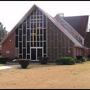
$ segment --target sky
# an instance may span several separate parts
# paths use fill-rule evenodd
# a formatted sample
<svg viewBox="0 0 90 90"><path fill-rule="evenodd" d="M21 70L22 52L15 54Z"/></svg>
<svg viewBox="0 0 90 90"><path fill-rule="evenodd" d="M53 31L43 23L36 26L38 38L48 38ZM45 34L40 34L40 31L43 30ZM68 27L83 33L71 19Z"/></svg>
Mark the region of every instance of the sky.
<svg viewBox="0 0 90 90"><path fill-rule="evenodd" d="M0 22L2 22L2 23L8 32L12 30L13 28L21 19L34 4L35 4L42 9L47 13L54 17L56 14L60 13L64 13L64 16L70 16L85 15L90 15L90 1L0 1Z"/></svg>

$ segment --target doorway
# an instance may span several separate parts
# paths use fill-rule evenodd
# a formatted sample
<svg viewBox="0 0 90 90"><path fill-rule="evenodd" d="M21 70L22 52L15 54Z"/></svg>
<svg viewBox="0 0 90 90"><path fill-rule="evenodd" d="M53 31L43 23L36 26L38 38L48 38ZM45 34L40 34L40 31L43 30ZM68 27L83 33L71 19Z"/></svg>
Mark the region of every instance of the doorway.
<svg viewBox="0 0 90 90"><path fill-rule="evenodd" d="M31 58L31 61L39 61L38 58L38 57L42 57L43 55L43 47L31 47L30 51L31 49L31 56L30 54Z"/></svg>

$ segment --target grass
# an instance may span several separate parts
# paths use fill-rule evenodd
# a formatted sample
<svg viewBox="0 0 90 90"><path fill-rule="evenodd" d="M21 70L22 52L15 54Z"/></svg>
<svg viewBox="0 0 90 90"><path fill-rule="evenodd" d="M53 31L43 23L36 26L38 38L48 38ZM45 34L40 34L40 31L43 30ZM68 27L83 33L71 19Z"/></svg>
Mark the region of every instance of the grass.
<svg viewBox="0 0 90 90"><path fill-rule="evenodd" d="M90 61L88 61L81 64L69 65L56 65L54 64L46 65L32 64L28 66L28 69L20 69L19 65L14 68L6 70L1 70L0 73L0 88L24 88L22 89L26 88L39 89L43 88L46 89L54 88L52 89L63 89L61 88L69 89L67 88L71 89L75 88L75 89L79 88L81 89L90 88Z"/></svg>

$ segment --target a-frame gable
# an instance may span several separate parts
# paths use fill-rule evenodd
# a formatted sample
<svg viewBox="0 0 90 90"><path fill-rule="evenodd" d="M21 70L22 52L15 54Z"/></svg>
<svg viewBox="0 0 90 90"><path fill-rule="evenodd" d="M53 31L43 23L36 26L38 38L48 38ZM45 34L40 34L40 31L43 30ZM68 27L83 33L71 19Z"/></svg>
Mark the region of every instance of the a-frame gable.
<svg viewBox="0 0 90 90"><path fill-rule="evenodd" d="M3 44L8 37L14 32L15 32L15 31L19 26L20 25L26 20L35 9L38 9L36 5L33 5L28 11L20 20L13 28L8 34L2 41L1 44Z"/></svg>
<svg viewBox="0 0 90 90"><path fill-rule="evenodd" d="M46 17L52 21L54 25L57 25L55 26L59 28L59 30L60 30L72 41L75 45L76 46L83 47L82 44L77 41L65 28L59 23L58 22L55 18L52 17L41 9L42 8L36 7L40 9L38 10L40 10L44 13Z"/></svg>
<svg viewBox="0 0 90 90"><path fill-rule="evenodd" d="M57 22L57 20L52 17L48 14L43 11L42 9L35 5L32 6L32 7L23 17L15 26L8 35L2 42L3 43L12 32L14 32L19 25L24 22L25 18L26 20L27 18L31 13L31 12L37 8L39 10L49 19L55 24L53 25L56 25L59 29L60 30L75 44L75 46L79 46L82 47L82 45L69 33L61 24Z"/></svg>

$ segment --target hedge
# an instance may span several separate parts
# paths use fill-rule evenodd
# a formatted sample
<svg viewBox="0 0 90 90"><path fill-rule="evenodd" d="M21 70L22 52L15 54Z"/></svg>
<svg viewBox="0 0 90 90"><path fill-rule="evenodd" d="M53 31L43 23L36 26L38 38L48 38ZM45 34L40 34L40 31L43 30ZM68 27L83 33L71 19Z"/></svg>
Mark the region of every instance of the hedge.
<svg viewBox="0 0 90 90"><path fill-rule="evenodd" d="M40 63L43 64L47 64L48 60L48 57L41 57L39 58L38 58Z"/></svg>
<svg viewBox="0 0 90 90"><path fill-rule="evenodd" d="M6 63L8 60L8 58L6 58L0 57L0 63L2 64L6 64Z"/></svg>
<svg viewBox="0 0 90 90"><path fill-rule="evenodd" d="M57 63L55 64L62 65L72 65L76 63L74 58L70 57L59 57L55 62Z"/></svg>
<svg viewBox="0 0 90 90"><path fill-rule="evenodd" d="M90 61L90 55L87 56L87 61Z"/></svg>
<svg viewBox="0 0 90 90"><path fill-rule="evenodd" d="M81 63L86 61L86 58L83 56L76 56L76 63Z"/></svg>

